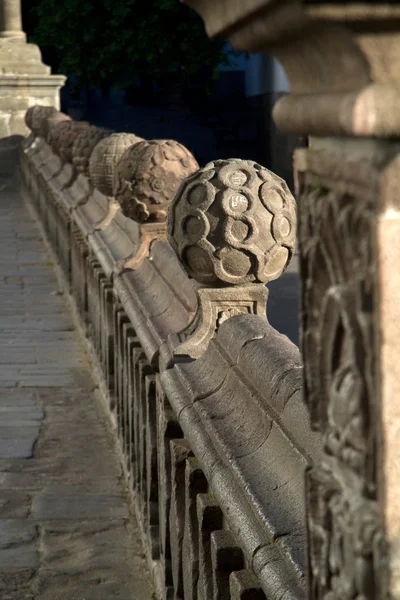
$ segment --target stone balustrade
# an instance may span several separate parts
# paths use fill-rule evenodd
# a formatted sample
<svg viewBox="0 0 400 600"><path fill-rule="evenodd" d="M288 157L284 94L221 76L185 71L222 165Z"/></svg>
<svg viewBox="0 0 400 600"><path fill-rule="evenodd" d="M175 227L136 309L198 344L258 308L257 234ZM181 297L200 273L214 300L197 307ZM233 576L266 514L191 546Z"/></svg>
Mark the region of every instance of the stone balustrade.
<svg viewBox="0 0 400 600"><path fill-rule="evenodd" d="M260 165L244 160L220 160L200 168L191 152L173 140L144 141L131 134L117 134L71 120L47 107L32 107L25 118L32 133L21 149L22 193L36 211L59 262L64 280L92 349L93 360L101 372L102 390L119 438L157 597L191 600L298 599L306 597L306 565L305 472L321 455L321 435L311 429L309 414L302 395L302 368L298 348L267 323L268 282L280 276L291 260L295 241L296 204L284 181Z"/></svg>

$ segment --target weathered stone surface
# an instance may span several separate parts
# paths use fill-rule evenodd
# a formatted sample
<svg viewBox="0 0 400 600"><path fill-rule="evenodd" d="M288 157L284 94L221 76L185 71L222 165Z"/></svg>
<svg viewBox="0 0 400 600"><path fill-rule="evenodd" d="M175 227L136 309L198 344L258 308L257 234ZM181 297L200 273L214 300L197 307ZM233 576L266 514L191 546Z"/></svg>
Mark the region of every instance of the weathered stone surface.
<svg viewBox="0 0 400 600"><path fill-rule="evenodd" d="M11 74L15 76L46 76L51 78L49 67L43 64L40 50L38 46L34 44L13 44L0 39L0 65L2 74Z"/></svg>
<svg viewBox="0 0 400 600"><path fill-rule="evenodd" d="M169 218L168 237L189 275L204 284L217 286L260 282L264 283L279 277L288 264L293 253L296 233L296 203L285 182L269 170L251 161L232 159L212 162L186 180L174 199Z"/></svg>
<svg viewBox="0 0 400 600"><path fill-rule="evenodd" d="M28 136L30 132L25 122L25 118L26 110L31 106L38 104L53 105L57 108L59 107L59 89L64 84L65 78L60 76L0 74L0 138L16 135Z"/></svg>
<svg viewBox="0 0 400 600"><path fill-rule="evenodd" d="M79 133L78 133L72 147L72 163L78 172L83 174L89 177L89 164L91 155L97 144L104 138L110 135L111 131L93 126L90 126Z"/></svg>
<svg viewBox="0 0 400 600"><path fill-rule="evenodd" d="M73 145L78 134L84 130L88 129L91 126L86 122L80 122L69 120L65 120L52 126L49 132L48 141L54 153L58 155L63 163L72 163L72 153Z"/></svg>
<svg viewBox="0 0 400 600"><path fill-rule="evenodd" d="M21 4L19 1L15 2L14 0L3 0L1 5L0 22L0 39L10 41L18 44L26 40L26 36L22 29L22 23Z"/></svg>
<svg viewBox="0 0 400 600"><path fill-rule="evenodd" d="M173 202L168 221L168 239L189 276L203 285L198 291L199 306L195 317L188 327L172 340L175 355L187 355L193 358L201 357L214 334L223 323L232 317L248 314L265 315L267 292L263 284L279 277L289 264L294 251L296 228L296 203L285 182L270 171L251 161L232 159L211 163L187 179L182 185Z"/></svg>
<svg viewBox="0 0 400 600"><path fill-rule="evenodd" d="M90 372L90 364L85 349L73 327L63 295L58 293L58 286L50 261L36 229L19 196L5 188L0 193L0 367L0 593L2 600L58 600L76 598L106 600L116 597L126 600L150 600L151 591L138 531L130 512L130 506L114 437Z"/></svg>
<svg viewBox="0 0 400 600"><path fill-rule="evenodd" d="M315 600L322 598L400 598L400 567L399 402L400 310L398 278L394 268L399 258L399 110L399 5L393 2L332 3L308 1L286 4L257 0L245 2L185 0L203 16L210 36L226 35L240 50L272 52L281 62L289 77L291 93L275 104L274 121L287 132L311 134L309 149L295 151L296 193L299 200L299 243L302 284L301 288L302 344L304 367L304 395L313 428L321 433L324 451L307 476L307 504L309 597Z"/></svg>
<svg viewBox="0 0 400 600"><path fill-rule="evenodd" d="M24 114L29 107L38 104L59 107L59 91L65 81L66 77L50 75L50 68L43 64L40 49L36 44L26 44L26 36L22 29L21 6L20 0L2 0L0 8L0 137L5 137L17 134L25 136L29 134Z"/></svg>
<svg viewBox="0 0 400 600"><path fill-rule="evenodd" d="M168 209L183 179L199 169L199 165L189 150L174 140L154 140L149 142L143 141L126 150L116 166L113 189L115 198L118 202L124 215L140 223L151 222L166 222Z"/></svg>
<svg viewBox="0 0 400 600"><path fill-rule="evenodd" d="M28 517L31 511L32 501L32 494L22 491L15 491L11 490L2 490L0 501L0 519L14 519Z"/></svg>
<svg viewBox="0 0 400 600"><path fill-rule="evenodd" d="M185 510L184 515L179 516L184 519L184 525L183 538L176 540L181 546L174 549L177 553L182 552L183 587L184 596L185 600L195 600L197 596L197 587L199 575L199 556L198 533L197 510L197 495L207 493L208 483L204 474L196 458L186 458L185 468L184 493L184 501L181 500L180 511Z"/></svg>
<svg viewBox="0 0 400 600"><path fill-rule="evenodd" d="M110 197L113 195L114 173L116 165L126 150L143 139L133 134L121 133L114 133L103 140L98 144L92 153L89 164L89 172L90 178L94 186L103 194Z"/></svg>
<svg viewBox="0 0 400 600"><path fill-rule="evenodd" d="M53 116L57 113L56 107L35 105L27 110L25 117L26 124L29 128L36 136L40 135L42 125L42 121Z"/></svg>
<svg viewBox="0 0 400 600"><path fill-rule="evenodd" d="M41 125L39 132L40 137L41 137L48 142L51 138L51 132L52 128L57 126L59 122L66 121L70 121L72 118L65 114L60 112L57 112L52 115L42 120Z"/></svg>
<svg viewBox="0 0 400 600"><path fill-rule="evenodd" d="M251 567L270 596L304 598L303 472L308 465L307 447L297 446L297 429L284 428L300 414L292 409L288 420L286 408L301 403L293 364L281 349L283 339L271 339L264 345L270 327L265 319L265 288L260 277L250 286L254 294L244 287L215 287L213 300L221 303L208 332L213 336L216 327L222 326L206 360L187 361L166 370L159 378L154 368L166 369L159 357L161 347L170 368L175 360L168 352L168 334L177 323L188 321L196 307L196 283L187 278L166 242L158 244L138 269L112 278L104 273L96 248L86 242L99 212L90 200L73 212L74 226L71 232L73 289L96 353L104 361L104 339L101 335L104 322L109 319L111 354L106 363L109 368L112 360L111 404L135 497L135 504L147 542L146 553L151 560L158 593L161 597L229 598L231 573L246 566ZM76 577L75 581L62 573L50 574L39 589L51 597L52 585L63 579L65 593L75 594L74 585L86 576L75 572L75 556L58 550L57 541L62 537L80 546L87 538L59 528L61 521L109 522L113 510L121 521L119 494L103 492L109 476L89 487L85 467L73 465L83 481L73 492L65 478L57 481L54 469L49 472L47 489L32 488L32 514L44 528L47 514L58 521L58 529L46 537L55 541L55 550L48 553L49 561L62 569L63 559ZM35 446L35 460L43 460L47 467L61 456L66 465L75 456L85 457L88 445L95 445L102 458L109 452L102 425L74 409L71 420L67 416L70 402L53 408L47 398L45 435ZM211 558L212 540L222 527L231 529L233 537L226 543L220 539ZM46 211L55 212L50 198L40 207L50 236L53 228ZM109 317L104 310L103 286L106 280L110 294ZM242 309L257 306L262 318L241 315ZM180 439L182 430L168 413L170 402L188 441ZM313 438L303 413L298 427ZM11 272L13 289L23 288L17 274ZM246 588L241 582L236 592L245 596ZM57 497L62 497L58 509L53 508ZM162 386L169 396L162 402ZM75 422L80 422L81 431L74 431ZM167 381L173 370L175 382ZM20 473L13 480L20 486ZM282 380L284 392L277 392ZM95 569L89 574L96 580ZM234 560L226 560L230 552Z"/></svg>

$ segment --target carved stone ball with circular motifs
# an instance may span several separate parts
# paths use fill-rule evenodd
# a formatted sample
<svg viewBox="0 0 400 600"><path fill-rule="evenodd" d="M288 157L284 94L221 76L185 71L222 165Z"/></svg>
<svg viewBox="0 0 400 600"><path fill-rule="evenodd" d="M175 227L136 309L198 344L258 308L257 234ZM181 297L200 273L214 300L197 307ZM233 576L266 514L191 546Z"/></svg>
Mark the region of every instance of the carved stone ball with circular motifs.
<svg viewBox="0 0 400 600"><path fill-rule="evenodd" d="M57 111L46 118L42 120L39 133L40 137L47 141L48 144L50 139L52 129L62 122L67 121L71 121L71 117L63 113Z"/></svg>
<svg viewBox="0 0 400 600"><path fill-rule="evenodd" d="M150 141L144 141L127 150L117 165L114 182L114 196L120 205L124 215L140 223L149 222L165 222L168 214L168 209L182 181L189 175L198 170L199 166L192 154L181 144L172 140L154 140Z"/></svg>
<svg viewBox="0 0 400 600"><path fill-rule="evenodd" d="M86 129L90 126L87 122L75 121L63 121L51 129L49 137L50 145L54 153L58 155L63 163L72 163L72 147L77 136L82 130Z"/></svg>
<svg viewBox="0 0 400 600"><path fill-rule="evenodd" d="M25 115L25 123L29 128L35 135L39 137L42 124L42 121L52 116L58 112L54 107L48 106L44 106L36 105L29 108Z"/></svg>
<svg viewBox="0 0 400 600"><path fill-rule="evenodd" d="M77 171L86 175L89 176L89 163L91 155L96 145L103 139L111 134L111 131L91 125L87 128L78 133L72 147L72 163Z"/></svg>
<svg viewBox="0 0 400 600"><path fill-rule="evenodd" d="M94 149L91 155L89 163L89 176L92 183L96 189L106 196L111 197L113 193L114 172L117 164L126 150L135 144L141 142L143 139L133 134L123 133L113 133L99 142Z"/></svg>
<svg viewBox="0 0 400 600"><path fill-rule="evenodd" d="M254 283L265 283L277 278L286 268L293 253L296 235L296 203L285 182L273 173L254 162L246 160L231 159L216 161L207 165L183 183L175 198L170 210L168 222L168 239L189 275L199 282L213 286Z"/></svg>

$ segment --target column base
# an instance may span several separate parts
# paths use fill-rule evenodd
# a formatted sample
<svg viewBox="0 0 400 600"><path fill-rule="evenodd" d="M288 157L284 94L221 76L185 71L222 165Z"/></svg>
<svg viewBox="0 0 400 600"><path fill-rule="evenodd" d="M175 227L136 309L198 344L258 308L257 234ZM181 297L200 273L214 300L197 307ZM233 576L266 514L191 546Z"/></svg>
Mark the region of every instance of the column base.
<svg viewBox="0 0 400 600"><path fill-rule="evenodd" d="M0 73L5 74L11 74L15 75L20 74L25 75L29 74L34 75L50 75L50 67L43 64L40 50L37 45L24 43L23 38L7 37L2 37L0 33ZM1 32L5 34L18 33L20 32Z"/></svg>
<svg viewBox="0 0 400 600"><path fill-rule="evenodd" d="M28 136L29 131L25 123L25 116L27 109L36 104L53 106L59 109L59 91L65 82L66 77L58 75L51 75L50 67L43 64L40 49L34 44L28 44L24 42L24 33L20 32L2 31L0 35L0 139L15 135Z"/></svg>
<svg viewBox="0 0 400 600"><path fill-rule="evenodd" d="M64 84L66 77L57 75L22 75L2 74L0 77L0 139L13 135L18 135L27 136L30 132L25 122L25 115L28 108L37 104L40 105L53 106L59 110L60 104L59 90Z"/></svg>
<svg viewBox="0 0 400 600"><path fill-rule="evenodd" d="M1 32L0 33L0 41L3 40L7 40L7 42L25 43L27 38L26 39L26 34L22 31L3 31Z"/></svg>

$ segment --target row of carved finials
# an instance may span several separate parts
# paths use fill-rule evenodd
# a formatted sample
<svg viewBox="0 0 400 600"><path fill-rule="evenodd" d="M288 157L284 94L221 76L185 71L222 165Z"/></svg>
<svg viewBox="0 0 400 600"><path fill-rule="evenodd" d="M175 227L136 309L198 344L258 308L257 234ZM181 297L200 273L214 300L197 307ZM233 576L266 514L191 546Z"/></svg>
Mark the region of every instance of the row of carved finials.
<svg viewBox="0 0 400 600"><path fill-rule="evenodd" d="M188 275L200 284L198 314L186 336L191 338L193 342L182 346L181 351L195 357L202 353L217 325L206 332L200 321L217 323L237 314L248 313L265 315L266 292L264 284L279 277L289 264L294 249L296 230L296 208L295 201L284 181L269 170L250 160L231 159L214 161L201 168L192 154L178 142L171 140L158 140L146 141L132 134L111 132L83 122L78 122L50 107L34 106L27 111L26 121L34 136L44 139L63 164L71 163L77 172L86 176L95 189L119 204L124 215L140 224L141 242L135 259L130 261L129 268L137 268L150 250L153 241L167 238ZM205 311L211 312L210 318L204 319Z"/></svg>
<svg viewBox="0 0 400 600"><path fill-rule="evenodd" d="M251 161L234 159L215 161L200 169L195 157L181 144L172 140L158 140L146 141L131 134L110 132L83 122L78 122L50 107L35 106L27 111L26 121L33 134L43 138L63 163L72 163L78 172L83 173L101 193L116 200L125 216L143 225L153 223L168 223L168 238L189 275L204 284L215 286L266 282L279 276L289 262L295 242L295 202L285 182L270 171Z"/></svg>

